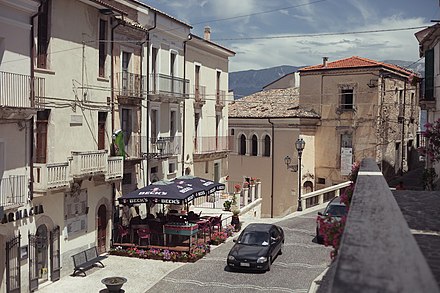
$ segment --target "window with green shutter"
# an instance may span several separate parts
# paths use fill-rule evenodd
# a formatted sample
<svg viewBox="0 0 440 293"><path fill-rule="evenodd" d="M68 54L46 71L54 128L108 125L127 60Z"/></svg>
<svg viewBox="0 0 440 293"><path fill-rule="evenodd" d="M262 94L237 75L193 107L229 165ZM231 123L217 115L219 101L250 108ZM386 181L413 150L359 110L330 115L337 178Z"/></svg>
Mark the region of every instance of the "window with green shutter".
<svg viewBox="0 0 440 293"><path fill-rule="evenodd" d="M434 98L434 51L435 50L432 49L425 51L425 99L428 100L433 100Z"/></svg>

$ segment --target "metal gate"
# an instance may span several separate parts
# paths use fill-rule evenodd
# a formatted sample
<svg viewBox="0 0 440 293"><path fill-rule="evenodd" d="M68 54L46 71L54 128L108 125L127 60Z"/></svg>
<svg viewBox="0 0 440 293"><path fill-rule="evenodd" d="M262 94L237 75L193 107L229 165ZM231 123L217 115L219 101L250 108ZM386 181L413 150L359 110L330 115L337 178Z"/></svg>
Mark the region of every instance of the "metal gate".
<svg viewBox="0 0 440 293"><path fill-rule="evenodd" d="M6 289L8 293L21 293L21 276L20 253L20 243L21 235L19 234L18 236L5 243L6 245Z"/></svg>
<svg viewBox="0 0 440 293"><path fill-rule="evenodd" d="M61 227L57 226L50 232L50 260L51 276L51 280L52 282L56 281L60 279L60 228Z"/></svg>
<svg viewBox="0 0 440 293"><path fill-rule="evenodd" d="M37 289L38 289L38 280L39 274L38 276L37 255L37 246L38 240L36 235L32 234L29 233L28 238L29 236L29 242L28 246L29 252L29 259L28 257L29 265L29 291L32 292Z"/></svg>

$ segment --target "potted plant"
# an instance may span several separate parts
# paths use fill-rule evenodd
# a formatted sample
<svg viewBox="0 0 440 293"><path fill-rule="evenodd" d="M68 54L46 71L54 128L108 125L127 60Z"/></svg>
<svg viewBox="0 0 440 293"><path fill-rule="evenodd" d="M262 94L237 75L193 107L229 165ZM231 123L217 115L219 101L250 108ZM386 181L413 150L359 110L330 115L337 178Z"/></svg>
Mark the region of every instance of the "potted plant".
<svg viewBox="0 0 440 293"><path fill-rule="evenodd" d="M235 191L236 193L240 192L241 188L241 185L240 184L236 184L234 185Z"/></svg>
<svg viewBox="0 0 440 293"><path fill-rule="evenodd" d="M235 231L239 231L241 227L240 221L239 218L240 209L237 208L232 211L233 214L231 218L231 225L233 225L235 229Z"/></svg>
<svg viewBox="0 0 440 293"><path fill-rule="evenodd" d="M111 292L119 292L123 285L123 284L127 282L127 279L123 277L108 277L101 280L101 282L105 285L106 285L108 291Z"/></svg>
<svg viewBox="0 0 440 293"><path fill-rule="evenodd" d="M224 210L226 211L230 211L231 207L232 201L228 200L226 200L223 205L224 206Z"/></svg>

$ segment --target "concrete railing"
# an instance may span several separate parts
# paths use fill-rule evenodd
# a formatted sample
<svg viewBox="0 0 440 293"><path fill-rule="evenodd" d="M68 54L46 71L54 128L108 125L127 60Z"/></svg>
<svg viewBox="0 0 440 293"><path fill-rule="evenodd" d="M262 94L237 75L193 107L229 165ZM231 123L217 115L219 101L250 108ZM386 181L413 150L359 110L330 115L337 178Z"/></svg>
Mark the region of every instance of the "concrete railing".
<svg viewBox="0 0 440 293"><path fill-rule="evenodd" d="M373 159L363 159L361 166L350 208L338 255L324 279L324 283L317 292L440 292L439 288L430 269L405 220L399 207L390 190L388 185Z"/></svg>
<svg viewBox="0 0 440 293"><path fill-rule="evenodd" d="M331 186L318 190L305 194L301 196L301 206L305 209L309 208L315 205L323 204L324 202L328 201L334 197L340 196L342 190L347 187L351 184L351 181L347 181L333 186Z"/></svg>
<svg viewBox="0 0 440 293"><path fill-rule="evenodd" d="M69 162L64 162L62 163L57 163L45 164L35 163L33 169L34 187L34 191L39 192L43 192L49 189L64 188L70 186L70 181Z"/></svg>
<svg viewBox="0 0 440 293"><path fill-rule="evenodd" d="M95 174L100 173L104 173L106 170L106 166L108 155L106 150L100 150L96 151L84 151L82 152L72 151L71 168L71 177L81 177Z"/></svg>
<svg viewBox="0 0 440 293"><path fill-rule="evenodd" d="M123 176L123 159L122 155L117 157L108 157L108 169L105 177L107 181L116 180L121 180Z"/></svg>

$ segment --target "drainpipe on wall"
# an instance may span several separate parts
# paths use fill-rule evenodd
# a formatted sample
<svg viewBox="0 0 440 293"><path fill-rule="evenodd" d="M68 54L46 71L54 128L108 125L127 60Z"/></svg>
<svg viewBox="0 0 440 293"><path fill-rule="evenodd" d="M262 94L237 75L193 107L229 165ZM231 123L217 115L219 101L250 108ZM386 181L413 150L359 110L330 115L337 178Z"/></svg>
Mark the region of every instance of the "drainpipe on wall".
<svg viewBox="0 0 440 293"><path fill-rule="evenodd" d="M144 182L144 186L146 186L149 182L149 158L148 158L150 142L149 131L149 125L150 127L149 118L150 111L149 90L149 85L150 87L149 78L149 67L150 61L149 63L150 51L150 31L156 28L157 22L157 14L155 11L154 18L154 23L153 27L148 29L146 33L147 38L146 43L147 41L147 62L146 67L147 85L146 83L147 89L147 112L146 123L147 121L146 128L146 141L147 149L146 147L147 155L147 162L146 179L144 176L146 182Z"/></svg>
<svg viewBox="0 0 440 293"><path fill-rule="evenodd" d="M111 123L112 135L115 130L115 124L114 113L115 109L114 105L115 101L114 96L114 69L114 62L113 58L114 54L114 32L116 28L120 25L119 21L115 26L112 26L111 31L111 80ZM113 22L114 18L113 19L112 17L111 22Z"/></svg>
<svg viewBox="0 0 440 293"><path fill-rule="evenodd" d="M272 145L271 150L272 148L271 158L272 156L271 165L271 218L273 218L273 214L274 188L274 147L274 126L273 122L270 121L270 118L268 118L268 122L271 124L272 134L272 139L271 143Z"/></svg>
<svg viewBox="0 0 440 293"><path fill-rule="evenodd" d="M35 92L34 81L35 77L34 64L35 53L34 30L34 23L35 19L40 13L39 11L42 4L40 0L40 4L38 7L38 12L30 17L30 23L31 27L30 34L30 73L31 83L30 87L31 93L31 104L33 108L35 105ZM34 165L33 160L34 162L34 116L32 116L30 120L30 138L29 143L30 147L29 162L30 167L29 190L29 200L33 200L33 193L34 189L33 187L34 177L33 173Z"/></svg>
<svg viewBox="0 0 440 293"><path fill-rule="evenodd" d="M189 34L187 39L183 43L184 49L183 58L184 56L183 73L183 83L184 81L183 94L184 98L183 103L183 107L182 136L182 142L181 169L181 175L184 176L185 174L185 169L184 171L185 163L185 137L186 109L186 57L186 48L187 42L191 40L193 35Z"/></svg>

